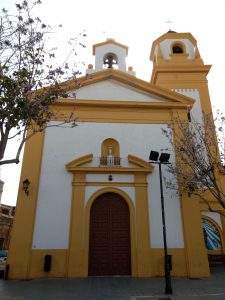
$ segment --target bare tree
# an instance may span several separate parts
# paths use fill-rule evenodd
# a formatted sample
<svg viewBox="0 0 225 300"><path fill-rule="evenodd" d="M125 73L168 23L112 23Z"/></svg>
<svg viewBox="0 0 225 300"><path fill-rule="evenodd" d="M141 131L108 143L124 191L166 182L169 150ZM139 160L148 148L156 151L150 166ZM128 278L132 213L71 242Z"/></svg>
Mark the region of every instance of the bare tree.
<svg viewBox="0 0 225 300"><path fill-rule="evenodd" d="M61 66L57 66L56 61L56 48L48 49L46 45L48 39L53 30L50 26L43 23L39 17L35 17L35 9L41 2L38 0L36 2L24 1L20 3L16 4L16 11L15 15L11 15L7 10L3 9L0 18L0 165L19 162L20 154L26 140L36 133L44 130L56 113L50 108L52 104L67 96L65 92L59 83L66 78L74 78L80 72L75 68L70 68L66 59ZM15 152L15 156L11 159L4 159L5 151L9 140L20 137L19 145ZM65 124L75 125L75 118L72 113L68 116L61 116L61 124ZM86 46L81 42L77 43L77 39L70 39L70 45L69 56L73 51L76 56L76 50L74 46L74 40L81 48ZM85 36L84 32L81 37Z"/></svg>
<svg viewBox="0 0 225 300"><path fill-rule="evenodd" d="M176 162L168 166L169 172L176 176L180 193L186 193L190 196L196 196L207 204L209 211L216 211L212 204L212 200L216 200L223 210L225 207L225 171L224 164L225 158L224 154L225 148L225 117L219 112L216 119L214 120L211 114L203 114L202 122L195 121L181 120L178 116L173 119L167 130L163 130L163 133L167 136L176 155ZM171 181L167 182L168 188L177 189L177 184Z"/></svg>

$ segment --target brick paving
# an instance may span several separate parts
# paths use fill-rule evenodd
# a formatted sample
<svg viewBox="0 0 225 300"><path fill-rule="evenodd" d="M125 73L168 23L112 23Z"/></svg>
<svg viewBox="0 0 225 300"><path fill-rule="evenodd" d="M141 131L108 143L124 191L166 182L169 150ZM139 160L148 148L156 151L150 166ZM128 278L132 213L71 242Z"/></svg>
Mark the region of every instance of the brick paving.
<svg viewBox="0 0 225 300"><path fill-rule="evenodd" d="M126 300L164 300L168 299L175 300L225 300L225 266L221 266L214 270L211 278L198 279L173 278L172 282L173 286L173 297L163 296L164 282L163 278L142 278L142 279L127 277L91 277L84 279L43 279L24 281L8 281L0 280L0 300L9 300L13 299L20 300L28 299L37 300L57 300L61 299L70 300Z"/></svg>

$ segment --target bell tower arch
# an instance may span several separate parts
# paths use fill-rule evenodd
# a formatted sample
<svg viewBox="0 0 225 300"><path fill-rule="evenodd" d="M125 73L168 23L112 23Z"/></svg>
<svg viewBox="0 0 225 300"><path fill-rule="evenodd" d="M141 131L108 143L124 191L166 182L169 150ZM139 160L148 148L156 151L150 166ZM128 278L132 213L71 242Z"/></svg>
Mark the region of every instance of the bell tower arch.
<svg viewBox="0 0 225 300"><path fill-rule="evenodd" d="M106 41L101 43L95 44L93 46L93 55L95 55L95 71L99 71L103 69L110 68L117 69L122 71L126 71L126 57L128 53L128 47L115 41L114 39L107 39Z"/></svg>
<svg viewBox="0 0 225 300"><path fill-rule="evenodd" d="M202 111L207 113L211 113L211 106L208 89L207 79L207 75L212 65L205 65L200 55L197 45L196 39L189 33L178 33L170 30L158 38L153 42L150 55L150 59L153 63L153 70L152 72L151 83L170 89L194 98L199 98Z"/></svg>

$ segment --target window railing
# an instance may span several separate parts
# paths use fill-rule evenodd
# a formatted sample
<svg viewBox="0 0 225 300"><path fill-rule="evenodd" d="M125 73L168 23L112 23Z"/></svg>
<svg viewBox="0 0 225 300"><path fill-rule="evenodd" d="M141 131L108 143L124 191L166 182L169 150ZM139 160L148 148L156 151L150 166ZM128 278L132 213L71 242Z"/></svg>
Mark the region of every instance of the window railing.
<svg viewBox="0 0 225 300"><path fill-rule="evenodd" d="M100 166L115 167L120 166L121 164L121 158L119 157L114 156L110 155L108 156L103 156L99 158Z"/></svg>

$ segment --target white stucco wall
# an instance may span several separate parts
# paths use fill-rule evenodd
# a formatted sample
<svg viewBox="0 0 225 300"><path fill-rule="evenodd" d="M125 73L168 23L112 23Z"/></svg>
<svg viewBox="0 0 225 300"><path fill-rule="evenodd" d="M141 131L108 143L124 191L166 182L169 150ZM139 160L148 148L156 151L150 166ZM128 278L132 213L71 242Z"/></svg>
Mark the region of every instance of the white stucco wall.
<svg viewBox="0 0 225 300"><path fill-rule="evenodd" d="M100 182L104 181L107 182L108 180L108 175L110 174L87 174L86 177L86 181L89 182ZM113 182L121 182L132 183L134 180L134 176L132 175L117 174L113 174Z"/></svg>
<svg viewBox="0 0 225 300"><path fill-rule="evenodd" d="M175 89L174 91L178 93L189 97L195 100L195 102L191 110L191 116L194 122L202 123L203 117L201 104L200 95L198 89Z"/></svg>
<svg viewBox="0 0 225 300"><path fill-rule="evenodd" d="M195 55L195 48L193 44L192 44L190 40L186 39L166 39L160 43L160 49L164 59L171 59L170 54L171 56L171 47L173 43L177 42L181 42L185 45L186 51L186 52L188 55L188 59L194 59Z"/></svg>
<svg viewBox="0 0 225 300"><path fill-rule="evenodd" d="M100 82L99 82L86 86L82 87L76 91L70 91L69 96L74 97L73 95L76 95L76 99L99 100L107 100L130 101L164 101L158 97L154 95L149 94L134 88L118 82L114 80L105 80Z"/></svg>
<svg viewBox="0 0 225 300"><path fill-rule="evenodd" d="M47 129L44 145L39 192L36 214L35 227L33 241L33 248L63 249L68 247L69 226L70 220L71 186L71 176L65 169L65 164L82 155L92 153L96 157L100 155L102 141L108 138L114 138L120 143L120 155L123 159L129 154L135 155L147 160L151 149L158 151L169 148L168 142L167 138L162 135L161 128L166 125L160 124L133 124L111 123L79 123L77 127L73 128L66 128L52 127ZM163 247L160 196L158 171L156 166L153 173L148 177L150 234L152 247ZM168 189L165 192L165 203L166 219L168 231L168 246L175 248L183 247L182 225L180 211L180 204L177 194ZM130 198L134 200L134 189L131 187L119 187L129 194ZM91 194L99 188L89 186L86 190L86 201ZM93 179L93 175L89 175L89 180ZM99 174L95 179L99 181Z"/></svg>

